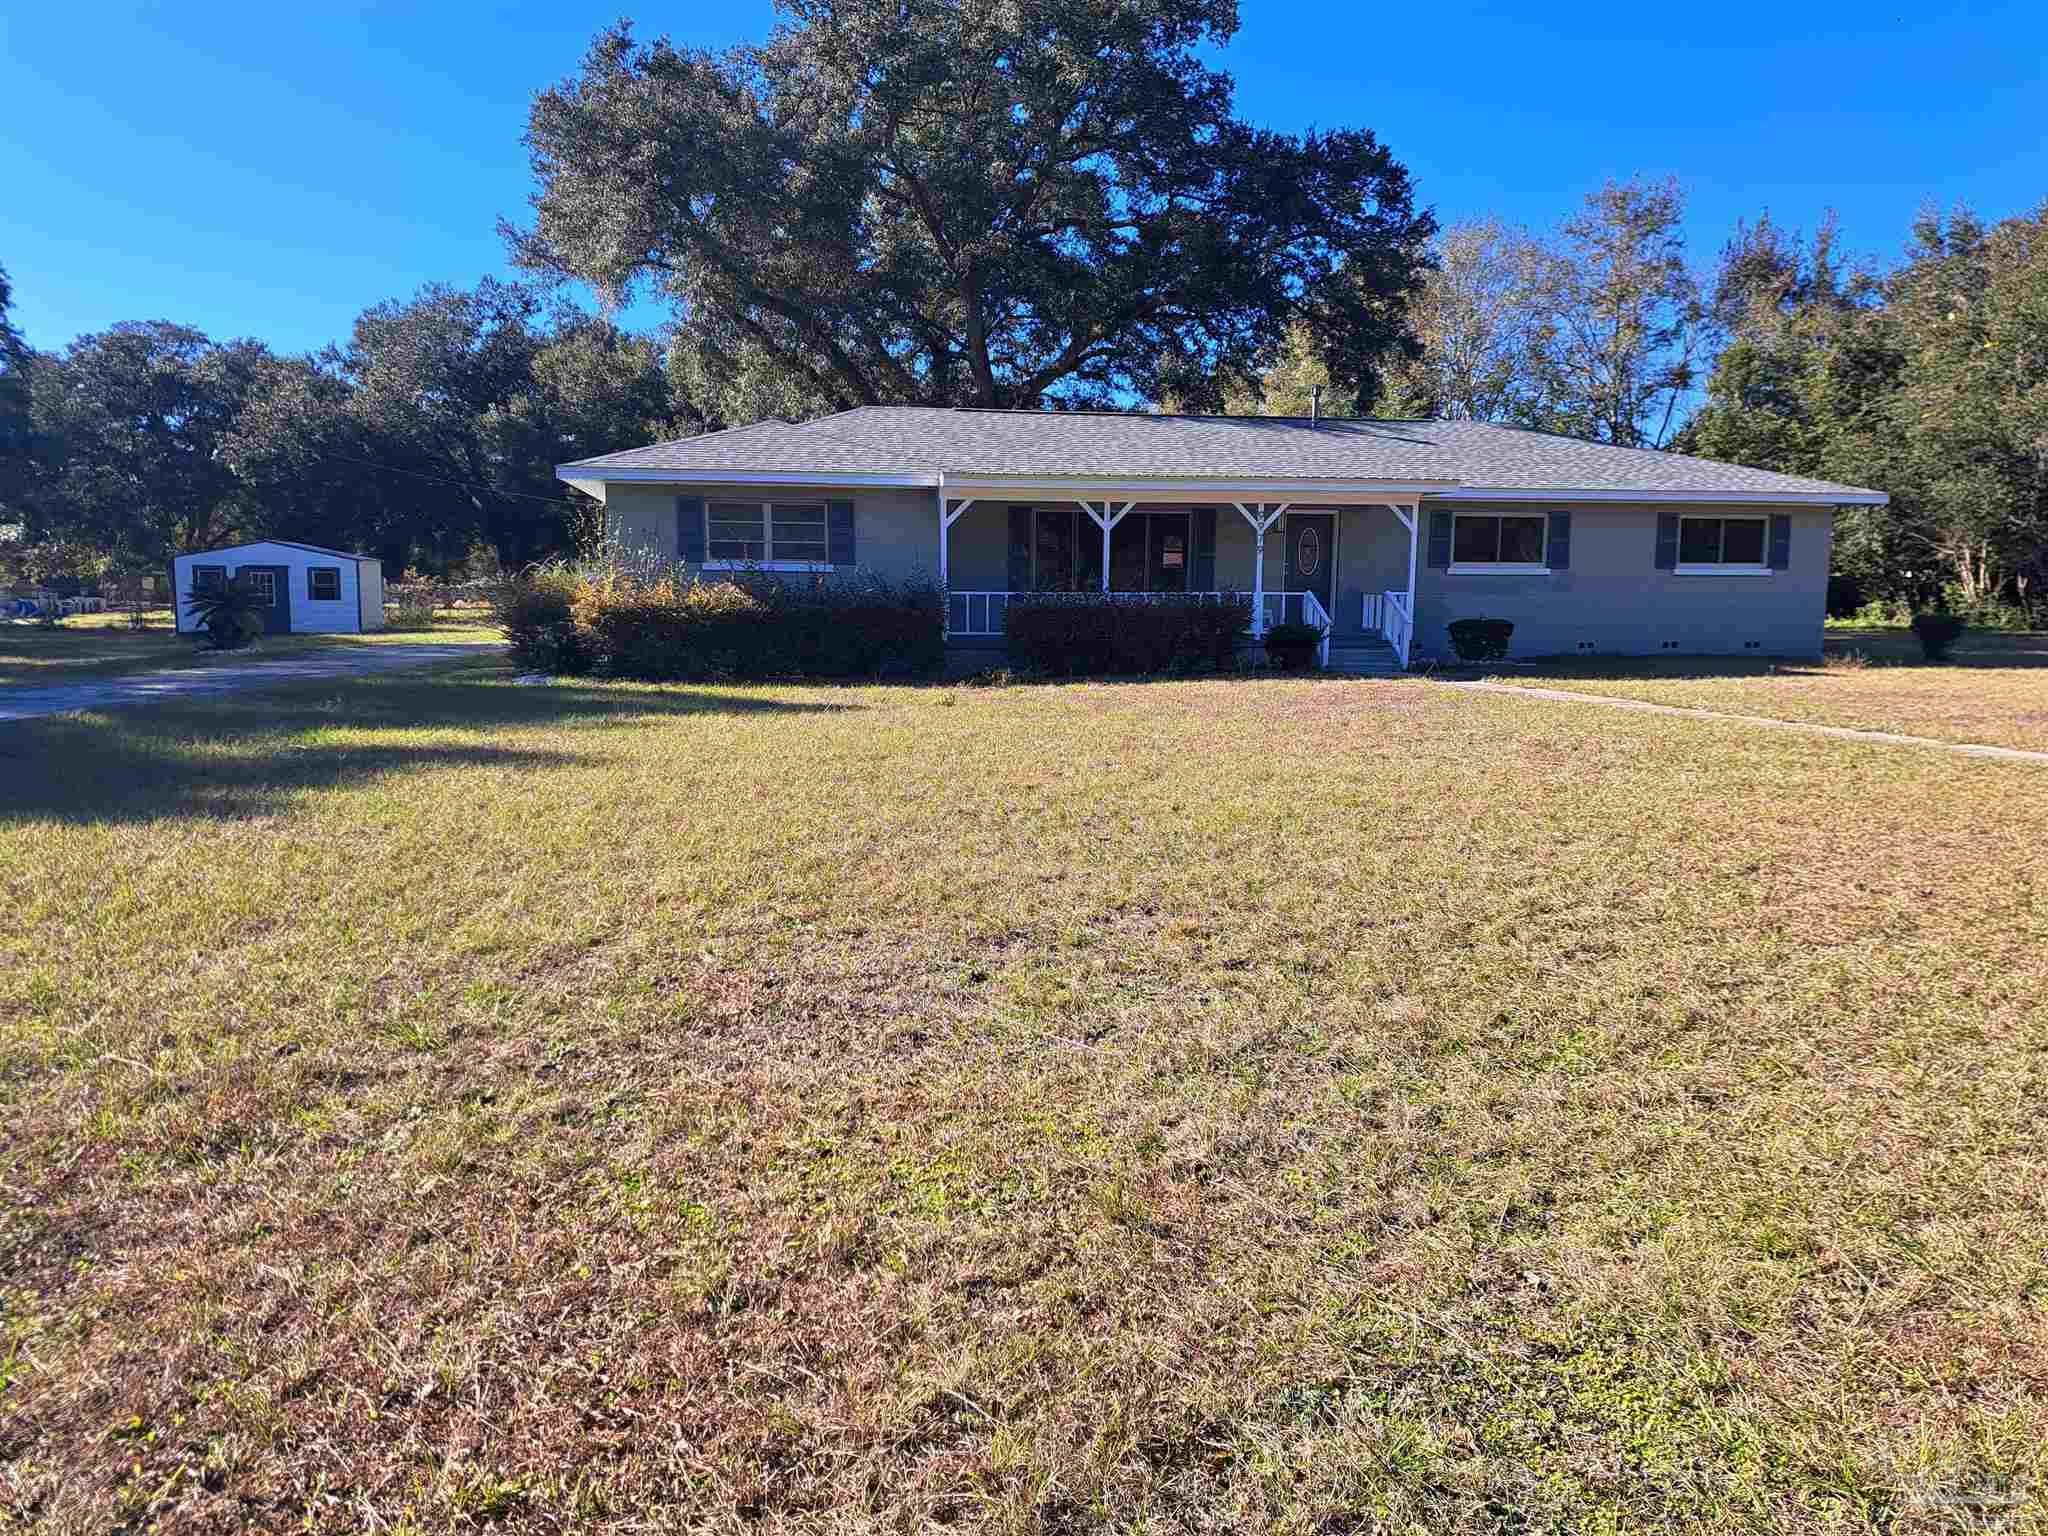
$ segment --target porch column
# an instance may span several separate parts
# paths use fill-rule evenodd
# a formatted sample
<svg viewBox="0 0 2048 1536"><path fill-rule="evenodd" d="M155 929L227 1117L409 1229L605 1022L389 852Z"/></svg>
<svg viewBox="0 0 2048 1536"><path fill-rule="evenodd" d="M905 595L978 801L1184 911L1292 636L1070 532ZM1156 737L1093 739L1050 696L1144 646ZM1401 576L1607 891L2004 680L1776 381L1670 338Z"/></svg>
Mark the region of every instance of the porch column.
<svg viewBox="0 0 2048 1536"><path fill-rule="evenodd" d="M950 631L951 606L950 601L949 555L950 527L976 502L971 498L949 506L942 486L939 492L939 548L938 569L940 586L946 598L947 627Z"/></svg>
<svg viewBox="0 0 2048 1536"><path fill-rule="evenodd" d="M1405 596L1407 626L1405 636L1396 650L1403 665L1407 665L1411 651L1415 620L1415 589L1418 559L1420 515L1418 501L1407 505L1387 504L1387 508L1410 534L1410 543ZM1385 622L1383 618L1381 631L1385 634Z"/></svg>
<svg viewBox="0 0 2048 1536"><path fill-rule="evenodd" d="M1253 530L1255 551L1253 593L1254 605L1252 632L1255 638L1263 636L1266 628L1263 607L1263 566L1266 533L1289 509L1291 503L1281 503L1269 513L1265 504L1258 504L1258 513L1254 512L1241 503L1232 503Z"/></svg>
<svg viewBox="0 0 2048 1536"><path fill-rule="evenodd" d="M1099 513L1087 500L1078 502L1079 507L1101 529L1102 547L1101 576L1101 591L1106 594L1110 591L1110 564L1111 530L1138 505L1130 501L1112 514L1109 501L1105 500Z"/></svg>

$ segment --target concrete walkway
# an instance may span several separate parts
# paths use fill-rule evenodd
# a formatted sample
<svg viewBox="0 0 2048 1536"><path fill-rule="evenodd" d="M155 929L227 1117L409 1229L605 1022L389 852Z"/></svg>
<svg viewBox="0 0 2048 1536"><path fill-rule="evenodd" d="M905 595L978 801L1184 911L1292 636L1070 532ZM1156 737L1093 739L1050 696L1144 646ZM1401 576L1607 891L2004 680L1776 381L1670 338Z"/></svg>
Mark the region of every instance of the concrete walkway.
<svg viewBox="0 0 2048 1536"><path fill-rule="evenodd" d="M306 681L360 676L489 654L501 648L493 642L449 642L439 643L368 645L328 654L274 661L173 669L45 687L0 687L0 722L81 711L109 709L165 701L219 696L242 691Z"/></svg>
<svg viewBox="0 0 2048 1536"><path fill-rule="evenodd" d="M1455 682L1446 680L1441 685L1465 690L1599 706L1664 715L1741 724L1866 743L1936 749L1960 755L2048 765L2048 752L1978 744L1957 743L1924 737L1716 711L1564 690L1479 681Z"/></svg>

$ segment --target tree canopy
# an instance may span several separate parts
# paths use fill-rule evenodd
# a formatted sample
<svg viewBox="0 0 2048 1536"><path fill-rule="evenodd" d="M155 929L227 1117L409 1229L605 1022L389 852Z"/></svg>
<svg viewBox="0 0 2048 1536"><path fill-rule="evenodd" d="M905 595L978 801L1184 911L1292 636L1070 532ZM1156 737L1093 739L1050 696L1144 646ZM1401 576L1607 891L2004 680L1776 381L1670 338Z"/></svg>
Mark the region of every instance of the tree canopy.
<svg viewBox="0 0 2048 1536"><path fill-rule="evenodd" d="M1902 264L1885 275L1854 271L1841 260L1831 224L1807 244L1767 223L1742 232L1724 254L1715 304L1731 334L1681 444L1689 451L1775 469L1879 486L1891 493L1891 506L1845 514L1837 526L1837 570L1864 596L1907 602L1929 601L1949 585L1964 606L1979 607L1998 599L2037 600L2048 581L2048 204L1988 228L1968 211L1920 216Z"/></svg>
<svg viewBox="0 0 2048 1536"><path fill-rule="evenodd" d="M946 0L781 0L786 20L766 43L718 54L637 40L624 24L597 37L578 77L536 97L527 134L539 187L532 227L511 233L526 265L623 295L648 284L672 301L685 344L717 375L753 374L752 389L831 406L881 402L1080 405L1174 395L1193 405L1220 406L1224 376L1255 377L1293 322L1311 327L1337 381L1369 402L1381 362L1407 345L1402 310L1421 278L1432 219L1415 208L1407 172L1367 129L1282 136L1236 118L1230 77L1201 63L1198 49L1227 42L1238 24L1231 0L1032 0L997 7Z"/></svg>

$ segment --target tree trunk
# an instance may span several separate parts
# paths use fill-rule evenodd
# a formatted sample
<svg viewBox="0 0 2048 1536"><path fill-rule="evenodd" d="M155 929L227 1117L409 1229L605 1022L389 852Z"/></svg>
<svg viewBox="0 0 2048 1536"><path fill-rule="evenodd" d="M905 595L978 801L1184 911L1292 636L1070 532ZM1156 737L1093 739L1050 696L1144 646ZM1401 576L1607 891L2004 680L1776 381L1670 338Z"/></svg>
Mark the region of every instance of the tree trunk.
<svg viewBox="0 0 2048 1536"><path fill-rule="evenodd" d="M963 306L963 321L967 356L973 380L974 405L992 408L1000 404L988 351L986 324L979 308L978 286L971 272L961 279L958 292Z"/></svg>

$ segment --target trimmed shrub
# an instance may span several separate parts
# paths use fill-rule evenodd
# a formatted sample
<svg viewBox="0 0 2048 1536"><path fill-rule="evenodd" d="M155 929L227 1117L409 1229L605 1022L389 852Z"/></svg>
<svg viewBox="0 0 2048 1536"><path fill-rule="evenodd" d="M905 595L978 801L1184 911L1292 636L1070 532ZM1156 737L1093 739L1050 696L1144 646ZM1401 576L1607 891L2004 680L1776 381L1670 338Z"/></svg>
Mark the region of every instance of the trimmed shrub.
<svg viewBox="0 0 2048 1536"><path fill-rule="evenodd" d="M1468 662L1492 661L1505 658L1514 626L1511 620L1489 618L1470 618L1452 621L1447 627L1453 648L1460 660Z"/></svg>
<svg viewBox="0 0 2048 1536"><path fill-rule="evenodd" d="M540 566L499 587L493 595L493 611L496 623L506 636L512 660L524 670L554 674L578 674L589 671L592 659L576 629L572 604L578 583L574 573L564 566Z"/></svg>
<svg viewBox="0 0 2048 1536"><path fill-rule="evenodd" d="M677 568L617 561L580 570L563 566L540 568L507 585L495 605L517 662L533 670L662 681L789 677L868 678L918 676L939 670L944 660L943 603L937 588L861 578L803 583L782 581L765 574L712 582L696 578Z"/></svg>
<svg viewBox="0 0 2048 1536"><path fill-rule="evenodd" d="M1932 662L1945 661L1955 641L1965 632L1966 624L1961 617L1947 611L1935 610L1915 613L1910 622L1910 628L1921 647L1925 660Z"/></svg>
<svg viewBox="0 0 2048 1536"><path fill-rule="evenodd" d="M1226 670L1232 665L1237 641L1250 624L1250 600L1233 594L1216 600L1181 596L1086 593L1047 593L1013 597L1007 611L1006 631L1011 661L1021 669L1049 676L1187 674Z"/></svg>
<svg viewBox="0 0 2048 1536"><path fill-rule="evenodd" d="M1270 661L1281 670L1294 671L1307 670L1314 666L1318 649L1325 633L1322 627L1304 622L1290 622L1275 625L1268 629L1263 638L1264 647Z"/></svg>

